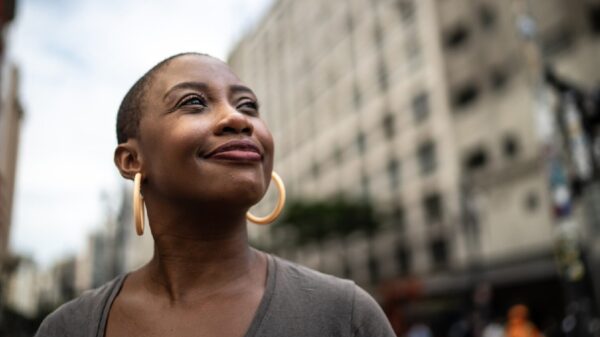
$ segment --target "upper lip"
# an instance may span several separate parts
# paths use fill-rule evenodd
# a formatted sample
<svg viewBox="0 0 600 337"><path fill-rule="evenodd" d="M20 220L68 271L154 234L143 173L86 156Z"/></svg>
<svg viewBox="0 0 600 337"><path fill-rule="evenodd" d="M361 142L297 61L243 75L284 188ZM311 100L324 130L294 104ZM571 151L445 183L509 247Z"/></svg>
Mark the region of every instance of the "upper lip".
<svg viewBox="0 0 600 337"><path fill-rule="evenodd" d="M259 148L255 143L250 140L233 140L219 146L213 150L208 153L205 157L210 157L223 152L232 151L236 150L253 152L257 153L262 156L262 153Z"/></svg>

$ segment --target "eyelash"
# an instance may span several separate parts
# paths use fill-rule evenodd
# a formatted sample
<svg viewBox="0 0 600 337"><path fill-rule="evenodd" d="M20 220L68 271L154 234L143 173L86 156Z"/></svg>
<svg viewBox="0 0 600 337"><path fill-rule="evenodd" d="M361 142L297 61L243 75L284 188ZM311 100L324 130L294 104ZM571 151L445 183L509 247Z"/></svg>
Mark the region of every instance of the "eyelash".
<svg viewBox="0 0 600 337"><path fill-rule="evenodd" d="M204 97L196 95L192 95L192 96L185 97L178 106L181 107L190 105L194 106L201 105L202 107L206 107L206 100ZM197 100L200 102L196 104L188 104L188 103L193 100Z"/></svg>
<svg viewBox="0 0 600 337"><path fill-rule="evenodd" d="M240 110L245 107L249 107L250 109L254 110L253 114L258 114L259 109L259 105L257 102L251 101L247 101L239 105L237 109Z"/></svg>
<svg viewBox="0 0 600 337"><path fill-rule="evenodd" d="M196 106L201 105L203 109L207 106L206 102L207 102L206 98L198 95L192 95L184 98L178 105L178 107L191 106ZM259 106L258 102L252 101L247 101L237 106L238 111L247 107L253 110L252 115L258 115L259 110ZM193 100L197 100L200 102L196 104L187 104Z"/></svg>

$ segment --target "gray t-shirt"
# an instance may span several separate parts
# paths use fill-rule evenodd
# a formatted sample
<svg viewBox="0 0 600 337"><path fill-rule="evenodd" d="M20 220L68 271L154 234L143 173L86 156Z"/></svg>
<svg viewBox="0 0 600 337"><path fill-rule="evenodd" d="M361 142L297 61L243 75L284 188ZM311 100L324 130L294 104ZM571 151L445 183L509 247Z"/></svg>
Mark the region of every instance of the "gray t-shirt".
<svg viewBox="0 0 600 337"><path fill-rule="evenodd" d="M395 336L387 319L379 306L370 295L349 280L344 280L315 271L279 258L269 255L266 286L265 292L245 337L264 337L337 336L341 337L360 336L368 337ZM109 309L122 286L125 276L120 276L101 287L85 293L80 297L63 305L45 319L40 326L35 337L104 337Z"/></svg>

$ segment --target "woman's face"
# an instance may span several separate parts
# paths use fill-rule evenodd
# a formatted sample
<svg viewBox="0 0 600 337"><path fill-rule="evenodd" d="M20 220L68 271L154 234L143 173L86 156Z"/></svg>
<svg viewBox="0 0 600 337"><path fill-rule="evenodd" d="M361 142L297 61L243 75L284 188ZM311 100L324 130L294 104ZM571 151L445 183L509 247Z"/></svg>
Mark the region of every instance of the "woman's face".
<svg viewBox="0 0 600 337"><path fill-rule="evenodd" d="M146 198L158 197L185 203L213 205L235 205L248 208L260 200L268 187L272 170L274 146L272 137L264 121L260 118L257 99L253 92L243 84L225 63L210 57L195 55L184 55L173 60L157 72L147 91L140 124L139 143L145 180L144 191Z"/></svg>

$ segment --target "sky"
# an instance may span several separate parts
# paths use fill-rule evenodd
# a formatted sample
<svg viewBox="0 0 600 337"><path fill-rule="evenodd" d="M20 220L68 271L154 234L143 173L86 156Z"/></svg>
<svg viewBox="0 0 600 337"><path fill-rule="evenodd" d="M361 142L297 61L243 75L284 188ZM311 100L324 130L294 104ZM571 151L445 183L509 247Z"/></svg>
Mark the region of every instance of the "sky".
<svg viewBox="0 0 600 337"><path fill-rule="evenodd" d="M115 126L116 111L122 98L131 85L147 70L162 59L179 52L194 51L204 52L223 59L243 34L253 27L274 0L19 0L16 18L8 33L8 58L21 69L20 95L25 114L22 129L11 234L11 249L18 254L29 256L44 266L83 249L88 234L102 225L107 208L116 208L123 185L132 183L121 179L113 163L113 151L116 145Z"/></svg>

